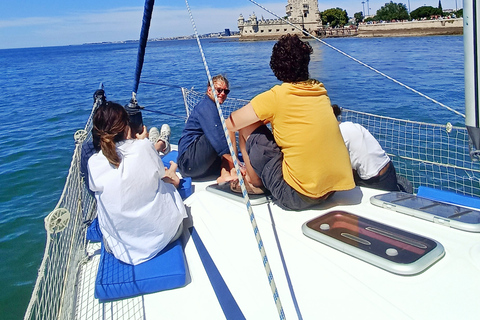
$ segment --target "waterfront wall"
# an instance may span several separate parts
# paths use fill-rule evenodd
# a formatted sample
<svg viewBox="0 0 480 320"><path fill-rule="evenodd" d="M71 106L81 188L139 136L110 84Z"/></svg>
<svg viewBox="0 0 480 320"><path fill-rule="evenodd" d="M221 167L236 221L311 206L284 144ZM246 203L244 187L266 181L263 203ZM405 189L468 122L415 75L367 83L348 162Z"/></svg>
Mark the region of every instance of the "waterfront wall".
<svg viewBox="0 0 480 320"><path fill-rule="evenodd" d="M367 24L361 24L357 27L333 28L320 28L313 34L321 38L338 37L395 37L418 36L445 35L463 35L463 18L457 19L428 20L420 21L412 21L385 23ZM254 35L250 36L246 32L242 34L240 40L277 40L282 34L291 33L296 33L301 35L301 31L284 27L280 28L270 29L266 32L259 32Z"/></svg>
<svg viewBox="0 0 480 320"><path fill-rule="evenodd" d="M428 20L420 21L412 21L388 23L366 24L362 24L358 26L358 30L357 37L372 37L417 36L440 35L459 35L463 34L463 21L462 17L457 19Z"/></svg>

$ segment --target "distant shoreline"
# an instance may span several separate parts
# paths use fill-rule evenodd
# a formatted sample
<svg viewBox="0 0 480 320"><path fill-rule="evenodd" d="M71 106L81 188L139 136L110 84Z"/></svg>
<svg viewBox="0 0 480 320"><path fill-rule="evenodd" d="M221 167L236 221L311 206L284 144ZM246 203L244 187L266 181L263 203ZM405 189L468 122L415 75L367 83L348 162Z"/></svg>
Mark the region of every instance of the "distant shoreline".
<svg viewBox="0 0 480 320"><path fill-rule="evenodd" d="M321 31L323 34L318 37L323 38L358 37L360 38L377 37L398 37L421 36L450 35L463 35L463 18L456 19L429 20L419 21L412 21L385 23L361 24L356 28L349 27L341 28L328 28ZM282 35L246 36L239 37L241 41L255 41L276 40Z"/></svg>
<svg viewBox="0 0 480 320"><path fill-rule="evenodd" d="M335 28L325 29L325 34L319 38L329 38L352 37L364 38L375 37L398 37L421 36L450 35L463 35L463 18L456 19L431 20L419 21L413 21L386 23L368 24L362 24L356 28ZM277 40L281 35L261 36L241 36L237 34L228 36L223 36L216 34L210 34L199 36L203 39L214 38L229 40L232 39L237 39L240 41L260 41ZM150 42L174 40L189 40L194 39L193 35L189 36L185 36L169 38L155 38L147 40ZM139 40L127 40L123 41L94 43L83 43L86 44L102 44L125 43L137 43Z"/></svg>
<svg viewBox="0 0 480 320"><path fill-rule="evenodd" d="M428 20L420 21L412 21L389 23L370 24L360 25L358 27L357 37L392 37L415 36L447 35L459 35L463 34L463 21L462 17L457 19Z"/></svg>

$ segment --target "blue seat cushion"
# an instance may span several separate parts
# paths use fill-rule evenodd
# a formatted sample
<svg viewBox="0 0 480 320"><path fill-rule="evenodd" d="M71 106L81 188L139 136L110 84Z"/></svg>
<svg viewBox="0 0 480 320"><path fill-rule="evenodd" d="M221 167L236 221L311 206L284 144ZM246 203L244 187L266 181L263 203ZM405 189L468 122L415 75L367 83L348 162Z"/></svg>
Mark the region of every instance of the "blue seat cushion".
<svg viewBox="0 0 480 320"><path fill-rule="evenodd" d="M162 161L165 167L169 168L170 166L170 161L175 161L173 162L177 163L178 152L177 150L173 150L169 152L169 153L162 157Z"/></svg>
<svg viewBox="0 0 480 320"><path fill-rule="evenodd" d="M178 189L177 189L182 198L182 199L186 199L188 197L192 194L192 182L191 178L187 177L180 179L180 185ZM162 157L162 161L165 167L169 168L170 166L170 161L175 161L173 162L177 163L178 151L176 150L172 150L166 155ZM178 168L177 171L178 173Z"/></svg>
<svg viewBox="0 0 480 320"><path fill-rule="evenodd" d="M457 194L449 191L435 189L430 187L420 186L417 192L417 196L440 202L470 207L480 209L480 198L470 196L466 195Z"/></svg>
<svg viewBox="0 0 480 320"><path fill-rule="evenodd" d="M193 193L192 188L192 180L190 177L187 177L180 179L180 184L177 190L179 193L182 199L184 200L190 196Z"/></svg>
<svg viewBox="0 0 480 320"><path fill-rule="evenodd" d="M127 264L117 259L105 250L103 244L95 285L95 297L101 302L105 302L128 298L184 286L187 280L186 273L186 264L181 239L177 239L166 247L155 257L147 261L137 265L133 265Z"/></svg>
<svg viewBox="0 0 480 320"><path fill-rule="evenodd" d="M87 229L86 238L88 240L92 242L98 242L102 241L103 235L100 229L98 221L98 218L95 218Z"/></svg>

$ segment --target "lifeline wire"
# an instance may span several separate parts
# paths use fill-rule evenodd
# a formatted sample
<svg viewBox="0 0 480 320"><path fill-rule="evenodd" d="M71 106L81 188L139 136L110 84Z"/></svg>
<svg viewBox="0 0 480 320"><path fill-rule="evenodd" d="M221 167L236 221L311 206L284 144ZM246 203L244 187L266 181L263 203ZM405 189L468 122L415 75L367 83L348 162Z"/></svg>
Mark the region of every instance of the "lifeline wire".
<svg viewBox="0 0 480 320"><path fill-rule="evenodd" d="M378 70L355 58L331 45L297 26L293 24L287 20L279 16L274 13L253 0L247 0L249 1L279 19L280 19L293 27L310 36L316 40L332 49L345 56L360 64L365 67L398 84L403 87L421 96L432 102L441 106L465 118L465 115L457 111L452 108L447 106L424 94L408 86L397 80Z"/></svg>
<svg viewBox="0 0 480 320"><path fill-rule="evenodd" d="M244 180L240 171L240 169L229 134L217 96L216 91L217 90L212 90L214 97L215 103L217 108L229 149L234 164L241 188L244 201L248 211L251 223L257 242L260 253L261 254L265 270L266 271L270 286L280 319L285 319L285 315L284 312L273 276L263 244L250 201L244 184ZM188 0L185 1L192 25L196 38L210 85L212 89L215 87L214 86L209 70L204 54L190 7L189 8Z"/></svg>

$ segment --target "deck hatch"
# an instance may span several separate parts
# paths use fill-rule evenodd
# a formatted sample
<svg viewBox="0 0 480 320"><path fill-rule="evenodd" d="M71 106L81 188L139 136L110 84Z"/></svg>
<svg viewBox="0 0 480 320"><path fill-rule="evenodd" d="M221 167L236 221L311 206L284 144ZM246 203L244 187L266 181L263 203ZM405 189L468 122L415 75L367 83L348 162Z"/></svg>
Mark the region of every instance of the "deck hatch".
<svg viewBox="0 0 480 320"><path fill-rule="evenodd" d="M305 235L315 240L393 273L404 275L413 275L422 272L444 256L445 252L443 246L437 241L400 229L344 211L335 210L304 223L302 229Z"/></svg>
<svg viewBox="0 0 480 320"><path fill-rule="evenodd" d="M384 194L373 196L369 201L375 205L387 209L426 220L442 225L465 231L474 232L480 232L480 210L453 203L448 203L450 193L442 190L434 190L435 194L438 198L428 198L424 196L415 195L402 192L391 192ZM454 196L460 197L458 194Z"/></svg>

